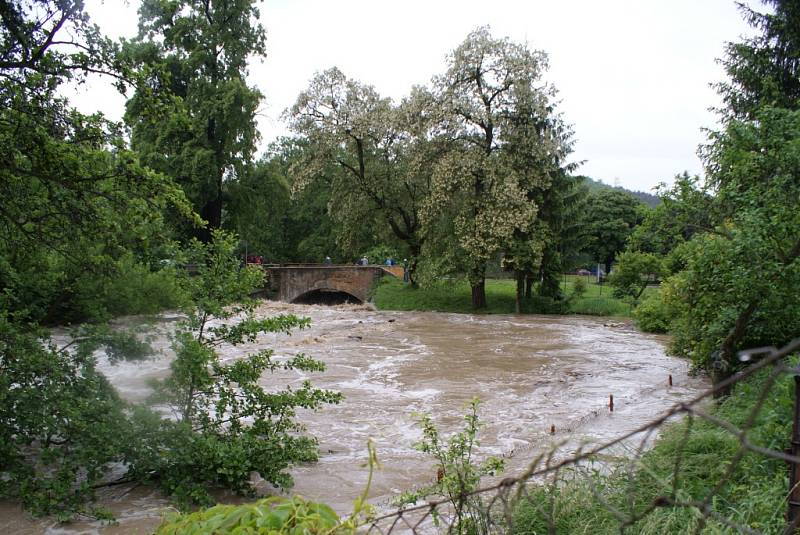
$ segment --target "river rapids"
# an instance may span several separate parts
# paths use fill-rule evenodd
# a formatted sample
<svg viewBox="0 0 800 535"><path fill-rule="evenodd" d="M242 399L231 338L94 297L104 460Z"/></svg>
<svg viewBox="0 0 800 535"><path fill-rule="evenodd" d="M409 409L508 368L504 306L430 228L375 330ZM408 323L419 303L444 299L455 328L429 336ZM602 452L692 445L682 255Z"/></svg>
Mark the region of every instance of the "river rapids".
<svg viewBox="0 0 800 535"><path fill-rule="evenodd" d="M506 475L517 475L537 453L557 442L572 450L582 445L607 441L654 419L676 403L689 399L708 386L704 379L688 375L688 362L665 355L666 337L642 334L626 323L586 316L478 315L408 312L377 312L366 306L336 306L294 305L266 301L257 309L260 316L289 313L311 318L312 327L291 333L263 335L255 345L221 349L223 361L241 358L246 353L268 346L280 357L303 352L326 363L325 373L284 372L262 378L268 389L298 384L309 378L315 386L341 391L345 401L317 412L302 412L297 416L320 441L320 462L291 469L296 483L290 492L327 503L344 515L366 484L367 440L373 439L381 466L371 487L370 502L386 508L394 495L434 481L437 473L432 461L413 448L422 436L417 416L428 412L445 436L461 428L468 403L475 397L481 399L478 457L497 456L507 459ZM14 503L0 502L0 532L27 534L152 534L169 502L154 489L117 487L103 492L99 504L112 510L118 522L108 526L87 520L58 525L53 519L30 519ZM165 314L155 326L158 357L144 362L112 365L100 354L100 367L127 400L142 401L149 395L147 379L165 377L172 357L166 332L178 317ZM608 411L608 396L614 396L614 412ZM667 387L670 374L675 386Z"/></svg>

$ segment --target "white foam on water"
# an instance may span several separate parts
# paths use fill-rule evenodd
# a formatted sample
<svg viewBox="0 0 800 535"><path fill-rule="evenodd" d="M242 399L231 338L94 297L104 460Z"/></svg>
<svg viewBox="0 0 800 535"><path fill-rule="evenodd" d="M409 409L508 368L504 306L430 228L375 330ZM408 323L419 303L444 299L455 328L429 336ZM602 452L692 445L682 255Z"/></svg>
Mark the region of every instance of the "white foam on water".
<svg viewBox="0 0 800 535"><path fill-rule="evenodd" d="M373 502L383 503L394 493L431 480L431 461L413 448L423 437L415 413L430 413L444 440L464 426L465 405L475 396L481 397L478 459L495 456L513 459L516 467L550 444L567 440L573 450L583 441L598 440L632 429L682 399L686 399L705 386L702 380L688 379L686 362L665 356L661 338L640 334L626 327L608 327L602 318L535 316L482 316L428 313L382 313L358 306L331 307L266 303L257 310L262 315L289 313L311 318L312 327L289 334L276 333L260 336L256 344L222 349L222 361L229 363L259 349L272 348L278 362L302 352L327 363L326 373L286 372L265 375L262 383L271 391L309 379L318 387L344 392L343 403L314 411L299 410L298 417L321 442L321 462L293 469L299 480L295 491L330 503L343 514L362 489L366 441L373 437L383 467ZM101 356L100 367L127 397L140 398L148 392L143 378L166 374L171 357L167 335L161 333L158 341L165 353L152 361L111 365ZM606 408L608 394L613 392L618 408L612 416ZM668 374L675 376L676 386L669 391L664 386ZM130 510L149 510L146 500ZM165 324L180 317L165 316ZM556 426L555 436L550 436L550 425Z"/></svg>

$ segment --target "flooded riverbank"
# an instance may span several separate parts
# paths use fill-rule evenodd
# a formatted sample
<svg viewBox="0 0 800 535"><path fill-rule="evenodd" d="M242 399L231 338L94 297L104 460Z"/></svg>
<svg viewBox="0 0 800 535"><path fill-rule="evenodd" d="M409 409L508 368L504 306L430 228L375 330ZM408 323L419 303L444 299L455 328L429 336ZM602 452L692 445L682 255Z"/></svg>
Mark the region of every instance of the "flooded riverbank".
<svg viewBox="0 0 800 535"><path fill-rule="evenodd" d="M415 415L429 412L445 435L461 427L466 404L475 397L482 400L479 456L495 455L507 458L509 475L521 471L533 455L555 441L572 443L601 442L635 428L661 414L675 403L688 399L707 386L704 380L688 376L688 362L665 355L663 337L643 334L624 324L609 324L609 319L577 316L485 316L408 312L377 312L365 307L346 306L328 307L267 302L258 310L260 314L294 313L312 318L311 328L288 335L278 334L263 336L255 346L223 350L223 359L236 359L257 348L270 347L281 357L303 352L326 363L327 371L321 374L286 373L263 377L266 385L298 384L308 378L317 386L342 391L345 401L316 413L300 413L299 418L320 441L320 462L292 469L296 483L292 492L327 503L344 514L366 483L366 442L373 438L382 467L372 484L371 501L381 506L398 493L432 481L436 475L431 461L413 449L421 434ZM166 501L150 489L132 489L116 489L103 500L119 517L119 526L103 526L90 522L56 526L50 521L27 521L12 504L0 505L0 531L30 533L149 533L157 523ZM147 379L167 374L170 358L165 337L156 340L165 354L145 363L101 366L125 398L138 402L148 395ZM607 410L608 395L614 395L615 412ZM668 376L672 374L674 387L667 387Z"/></svg>

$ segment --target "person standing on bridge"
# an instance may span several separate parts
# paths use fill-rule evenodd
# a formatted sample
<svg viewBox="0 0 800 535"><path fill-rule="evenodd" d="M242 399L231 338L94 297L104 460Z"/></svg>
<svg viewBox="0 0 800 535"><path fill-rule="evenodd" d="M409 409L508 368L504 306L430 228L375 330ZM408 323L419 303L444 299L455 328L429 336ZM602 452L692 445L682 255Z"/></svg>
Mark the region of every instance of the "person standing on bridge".
<svg viewBox="0 0 800 535"><path fill-rule="evenodd" d="M369 263L369 261L367 257L363 255L359 262L360 265L363 266L367 266Z"/></svg>

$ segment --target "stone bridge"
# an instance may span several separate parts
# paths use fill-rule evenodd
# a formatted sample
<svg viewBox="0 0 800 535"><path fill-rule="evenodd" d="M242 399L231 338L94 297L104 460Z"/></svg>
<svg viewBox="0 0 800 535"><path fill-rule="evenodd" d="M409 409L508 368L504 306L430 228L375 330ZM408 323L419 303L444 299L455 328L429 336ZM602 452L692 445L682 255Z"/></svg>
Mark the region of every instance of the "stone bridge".
<svg viewBox="0 0 800 535"><path fill-rule="evenodd" d="M268 278L268 288L277 300L288 302L326 302L328 297L339 295L339 302L349 301L363 303L369 299L369 291L380 278L387 274L402 277L404 269L400 266L365 266L310 264L297 265L263 266Z"/></svg>

